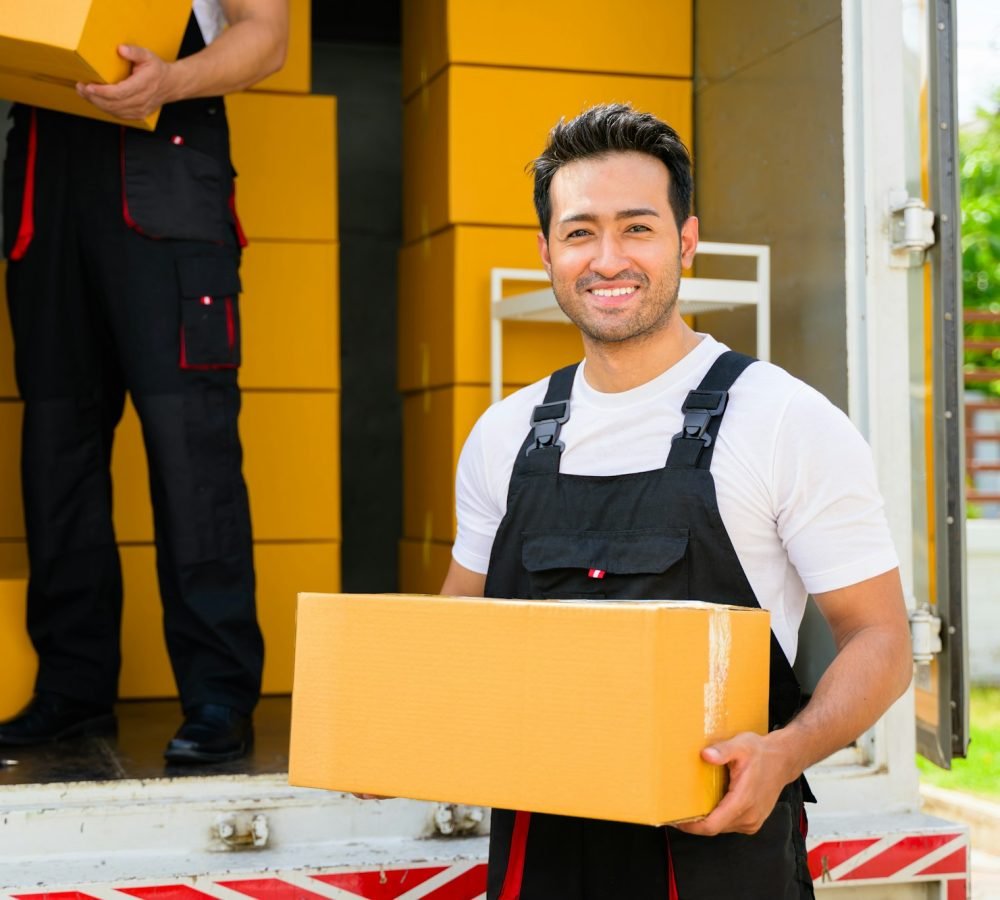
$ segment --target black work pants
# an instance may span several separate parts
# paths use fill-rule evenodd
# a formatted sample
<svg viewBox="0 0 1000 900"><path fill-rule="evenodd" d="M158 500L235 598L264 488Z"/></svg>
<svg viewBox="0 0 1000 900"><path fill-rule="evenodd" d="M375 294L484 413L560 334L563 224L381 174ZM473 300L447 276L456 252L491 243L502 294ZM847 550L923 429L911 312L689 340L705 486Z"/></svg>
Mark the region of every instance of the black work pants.
<svg viewBox="0 0 1000 900"><path fill-rule="evenodd" d="M212 702L251 712L259 695L264 644L256 621L250 520L237 424L239 409L239 248L234 234L226 241L153 239L130 226L124 185L123 132L116 126L17 106L4 169L4 253L18 247L7 271L7 288L15 348L16 378L24 406L22 477L29 559L28 628L40 661L36 689L106 705L116 698L119 667L122 581L112 517L111 453L114 433L128 391L140 418L148 458L165 637L183 707ZM190 128L190 137L209 154L229 145L222 108L203 101L172 117L169 127ZM35 220L28 235L22 221L29 206ZM135 200L155 207L162 199L147 194ZM179 193L199 189L194 183L176 185Z"/></svg>

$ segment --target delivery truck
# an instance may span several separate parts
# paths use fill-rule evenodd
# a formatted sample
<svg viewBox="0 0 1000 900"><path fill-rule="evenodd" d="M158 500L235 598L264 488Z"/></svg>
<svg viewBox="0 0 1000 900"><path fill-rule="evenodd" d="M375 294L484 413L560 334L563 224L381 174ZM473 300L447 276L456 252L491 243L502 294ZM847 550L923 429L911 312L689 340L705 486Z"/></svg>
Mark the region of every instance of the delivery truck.
<svg viewBox="0 0 1000 900"><path fill-rule="evenodd" d="M330 200L337 142L317 129L272 218L251 186L259 165L273 182L283 141L242 141L240 130L275 108L281 93L234 98L234 151L250 233L244 282L268 251L282 280L263 279L295 311L298 294L287 282L307 271L329 284L339 249L344 326L343 440L324 437L340 403L338 374L310 351L315 335L335 333L335 324L295 331L286 319L255 328L299 348L283 359L281 384L245 371L246 421L277 444L255 470L253 436L247 450L263 593L276 593L289 622L295 591L335 590L341 583L290 563L356 541L343 580L352 590L383 589L348 573L382 558L404 591L436 592L453 527L450 479L466 428L494 394L543 376L579 349L554 310L534 260L529 185L522 172L556 118L601 100L629 100L670 117L693 147L704 251L681 289L682 312L735 348L772 359L821 389L848 412L872 445L912 618L914 685L869 732L807 773L820 804L810 811L809 860L818 895L855 900L957 900L971 896L967 828L920 812L916 753L946 767L967 748L960 260L956 133L954 0L831 0L811 4L724 0L663 0L620 13L600 2L553 3L403 0L401 53L374 45L313 43L313 86L339 95L341 226L309 205ZM349 794L289 786L287 775L287 702L279 696L261 703L256 754L243 762L182 772L137 764L142 741L170 737L165 724L121 711L119 743L91 743L68 761L56 746L12 757L0 767L0 896L19 898L291 898L480 900L485 894L488 810L454 803L359 799ZM365 472L378 461L379 421L400 408L379 400L379 372L396 370L402 396L402 498L398 476L344 486L344 533L315 513L325 488L287 473L301 462L327 472ZM803 626L797 672L808 692L834 654L821 618L812 608ZM403 137L401 194L381 169L383 148L365 134L378 112L369 101L384 82L395 96L381 105L387 134ZM402 526L375 550L370 527L375 509L402 502ZM4 533L0 548L8 595L24 589L15 576L19 535ZM395 319L398 251L398 332L349 318L352 301ZM2 439L3 492L16 493L16 440L6 428ZM586 38L630 40L595 63ZM316 165L317 179L289 215L289 193ZM147 552L140 536L122 545L127 564ZM278 493L298 506L272 528ZM373 208L395 222L382 233L363 216ZM271 642L282 665L292 652L281 629ZM264 688L280 696L292 685L280 672ZM155 651L141 651L133 676L155 665ZM359 392L350 400L348 370L353 353ZM370 16L400 15L397 6L374 4ZM148 623L124 638L146 647ZM23 626L4 606L8 637ZM426 653L448 668L448 656L428 645ZM475 680L475 670L454 668L453 678ZM163 696L158 683L131 696ZM272 612L262 596L266 634Z"/></svg>

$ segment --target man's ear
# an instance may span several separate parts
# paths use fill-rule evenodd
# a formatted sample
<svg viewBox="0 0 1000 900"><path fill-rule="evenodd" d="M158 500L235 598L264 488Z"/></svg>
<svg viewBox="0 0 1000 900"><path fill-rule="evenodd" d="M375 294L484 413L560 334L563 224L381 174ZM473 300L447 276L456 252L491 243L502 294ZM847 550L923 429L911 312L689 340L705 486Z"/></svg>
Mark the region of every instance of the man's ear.
<svg viewBox="0 0 1000 900"><path fill-rule="evenodd" d="M551 280L552 275L552 267L547 238L544 233L540 232L537 235L538 247L543 267Z"/></svg>
<svg viewBox="0 0 1000 900"><path fill-rule="evenodd" d="M686 219L681 228L680 233L680 239L681 261L682 268L687 269L691 267L697 248L699 236L699 221L696 216L691 216Z"/></svg>

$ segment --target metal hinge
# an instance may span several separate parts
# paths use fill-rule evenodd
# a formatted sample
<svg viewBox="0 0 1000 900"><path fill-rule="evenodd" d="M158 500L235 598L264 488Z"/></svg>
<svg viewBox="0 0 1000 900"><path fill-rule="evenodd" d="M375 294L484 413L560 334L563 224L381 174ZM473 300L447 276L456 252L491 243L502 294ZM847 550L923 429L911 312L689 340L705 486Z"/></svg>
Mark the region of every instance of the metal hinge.
<svg viewBox="0 0 1000 900"><path fill-rule="evenodd" d="M942 641L941 637L942 619L932 614L926 607L910 613L910 626L913 657L916 665L927 665L932 661L934 656L942 652Z"/></svg>
<svg viewBox="0 0 1000 900"><path fill-rule="evenodd" d="M235 851L261 849L267 847L269 840L269 825L266 815L247 812L222 813L216 817L213 828L211 849L217 851Z"/></svg>
<svg viewBox="0 0 1000 900"><path fill-rule="evenodd" d="M892 267L913 267L923 265L925 252L936 243L934 232L935 212L927 208L923 200L909 196L905 190L890 191L889 198L891 261Z"/></svg>

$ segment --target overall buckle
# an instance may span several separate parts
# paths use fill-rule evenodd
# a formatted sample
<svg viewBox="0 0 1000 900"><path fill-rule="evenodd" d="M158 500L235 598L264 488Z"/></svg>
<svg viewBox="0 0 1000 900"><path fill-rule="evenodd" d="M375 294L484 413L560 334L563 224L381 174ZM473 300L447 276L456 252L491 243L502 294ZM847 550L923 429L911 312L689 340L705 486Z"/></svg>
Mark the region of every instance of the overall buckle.
<svg viewBox="0 0 1000 900"><path fill-rule="evenodd" d="M684 414L682 430L672 438L673 443L681 439L690 440L700 440L706 448L711 445L713 438L707 431L712 419L723 414L728 401L728 391L711 391L691 390L681 407Z"/></svg>
<svg viewBox="0 0 1000 900"><path fill-rule="evenodd" d="M569 401L560 401L552 403L541 404L533 408L531 419L533 431L531 444L526 451L526 455L530 455L534 451L554 447L561 452L564 448L564 443L558 440L561 427L569 419Z"/></svg>

